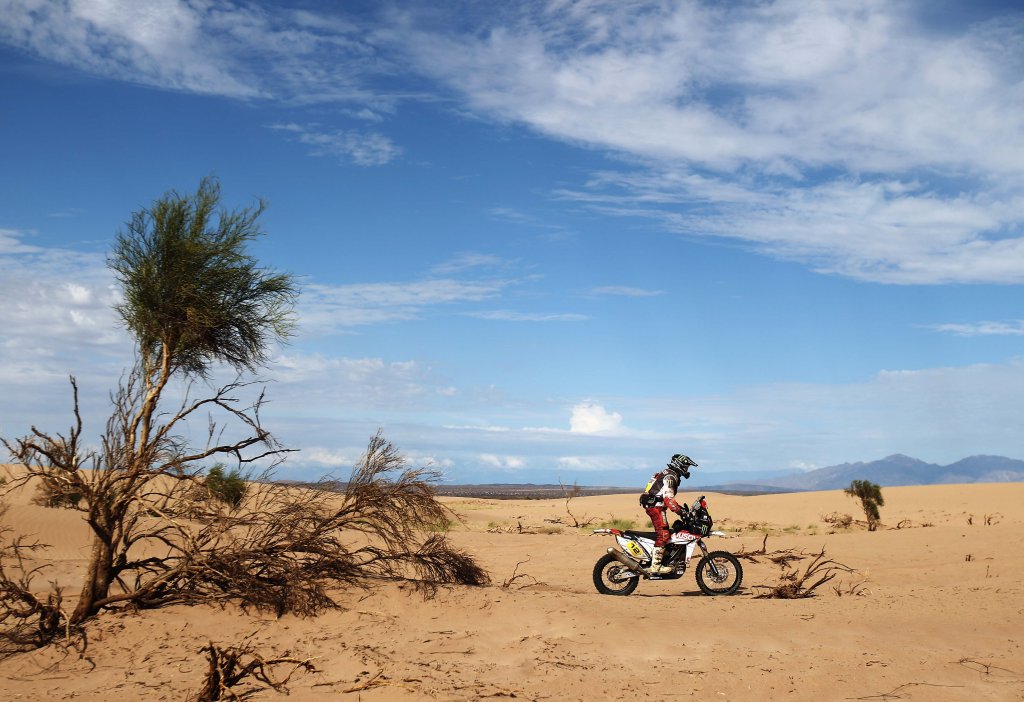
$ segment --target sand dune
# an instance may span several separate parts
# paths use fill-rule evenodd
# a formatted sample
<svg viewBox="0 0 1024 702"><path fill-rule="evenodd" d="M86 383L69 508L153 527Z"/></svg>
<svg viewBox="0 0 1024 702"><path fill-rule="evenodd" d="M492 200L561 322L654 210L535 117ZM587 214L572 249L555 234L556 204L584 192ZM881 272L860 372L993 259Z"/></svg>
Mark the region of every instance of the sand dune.
<svg viewBox="0 0 1024 702"><path fill-rule="evenodd" d="M691 575L675 582L642 583L634 595L623 598L598 595L591 582L591 569L612 539L556 523L570 521L564 500L514 501L444 498L464 520L453 528L452 540L477 556L493 576L492 587L451 588L426 601L404 584L385 584L373 590L341 593L342 610L316 618L272 617L226 609L173 607L155 612L106 614L91 622L85 659L53 648L20 655L0 663L0 699L180 700L199 685L207 664L198 649L211 641L225 645L248 640L265 655L311 658L320 672L293 677L289 699L436 700L520 699L573 700L683 699L696 695L705 700L1024 700L1024 553L1018 537L1024 517L1024 484L885 488L884 529L870 534L862 529L836 530L820 518L832 511L857 515L857 505L840 491L748 497L708 495L713 517L734 538L717 540L717 546L734 552L759 548L767 532L769 549L819 550L859 571L821 588L818 598L782 601L755 598L760 586L776 584L780 570L775 564L745 562L744 590L729 598L702 597ZM7 525L54 545L56 580L72 587L88 542L78 514L38 507L16 498L6 517ZM632 495L577 498L568 506L577 519L631 520L645 530L647 521ZM268 690L253 699L278 697Z"/></svg>

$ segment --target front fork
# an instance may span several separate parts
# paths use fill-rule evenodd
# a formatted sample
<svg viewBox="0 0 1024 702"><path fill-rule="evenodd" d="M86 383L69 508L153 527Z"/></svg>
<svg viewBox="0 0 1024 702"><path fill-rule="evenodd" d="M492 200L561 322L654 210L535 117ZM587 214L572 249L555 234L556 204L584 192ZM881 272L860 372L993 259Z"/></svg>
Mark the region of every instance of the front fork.
<svg viewBox="0 0 1024 702"><path fill-rule="evenodd" d="M714 577L720 577L720 573L713 559L707 559L708 566L711 572ZM709 551L702 539L698 539L697 544L701 550L705 558L709 555Z"/></svg>

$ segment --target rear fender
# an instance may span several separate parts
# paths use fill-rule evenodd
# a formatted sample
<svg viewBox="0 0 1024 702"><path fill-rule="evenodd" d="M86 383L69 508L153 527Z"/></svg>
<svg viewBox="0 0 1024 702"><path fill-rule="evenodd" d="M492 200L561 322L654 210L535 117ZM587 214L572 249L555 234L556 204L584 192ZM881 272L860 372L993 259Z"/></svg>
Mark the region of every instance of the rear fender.
<svg viewBox="0 0 1024 702"><path fill-rule="evenodd" d="M615 536L617 542L623 552L635 559L639 560L650 559L653 547L653 540L630 536L620 533Z"/></svg>

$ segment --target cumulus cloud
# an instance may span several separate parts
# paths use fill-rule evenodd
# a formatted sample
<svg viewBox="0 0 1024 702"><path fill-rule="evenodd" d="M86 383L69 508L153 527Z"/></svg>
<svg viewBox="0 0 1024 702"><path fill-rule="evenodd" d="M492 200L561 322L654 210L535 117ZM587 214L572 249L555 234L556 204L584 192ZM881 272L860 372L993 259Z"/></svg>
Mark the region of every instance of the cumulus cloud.
<svg viewBox="0 0 1024 702"><path fill-rule="evenodd" d="M571 410L570 431L575 434L597 434L617 432L622 429L622 416L617 412L609 412L601 405L594 402L587 401L574 405Z"/></svg>
<svg viewBox="0 0 1024 702"><path fill-rule="evenodd" d="M486 466L506 470L515 470L524 467L525 463L524 458L517 456L501 456L493 454L479 454L479 461Z"/></svg>
<svg viewBox="0 0 1024 702"><path fill-rule="evenodd" d="M112 306L121 300L103 256L56 248L47 248L29 244L23 232L0 229L0 266L6 272L0 278L0 326L4 331L4 338L0 345L0 377L14 384L35 383L44 378L66 378L68 368L86 370L91 366L81 360L96 355L112 359L125 359L130 352L130 343Z"/></svg>

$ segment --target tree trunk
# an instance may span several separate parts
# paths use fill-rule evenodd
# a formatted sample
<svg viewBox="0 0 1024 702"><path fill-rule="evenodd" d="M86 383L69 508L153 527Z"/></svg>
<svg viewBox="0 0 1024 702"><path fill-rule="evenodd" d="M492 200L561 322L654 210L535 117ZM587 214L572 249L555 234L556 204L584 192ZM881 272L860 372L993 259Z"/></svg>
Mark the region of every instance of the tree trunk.
<svg viewBox="0 0 1024 702"><path fill-rule="evenodd" d="M109 588L112 581L113 561L113 551L112 544L94 532L92 550L87 572L76 608L71 617L71 624L79 624L97 613L99 609L95 604L108 596Z"/></svg>

